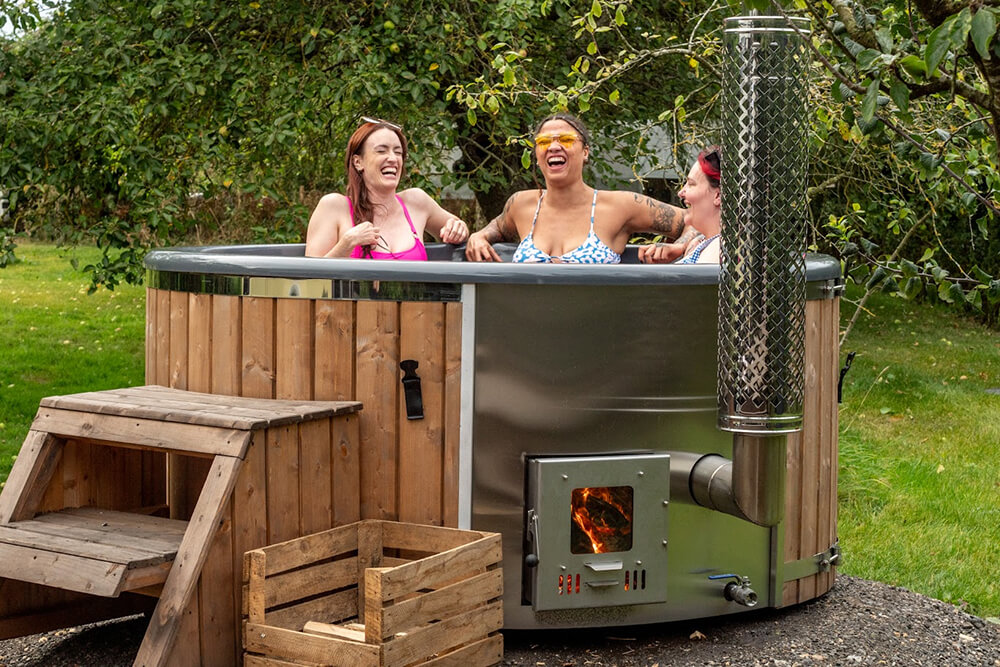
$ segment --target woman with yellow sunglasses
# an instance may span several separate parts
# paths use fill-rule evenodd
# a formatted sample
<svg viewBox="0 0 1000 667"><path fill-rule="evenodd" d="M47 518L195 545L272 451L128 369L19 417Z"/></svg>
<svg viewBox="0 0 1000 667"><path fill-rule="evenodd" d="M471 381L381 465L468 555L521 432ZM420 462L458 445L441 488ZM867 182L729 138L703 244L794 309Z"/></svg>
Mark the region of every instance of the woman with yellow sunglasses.
<svg viewBox="0 0 1000 667"><path fill-rule="evenodd" d="M634 233L649 232L661 235L673 242L660 255L673 251L675 257L681 256L688 242L696 236L694 229L686 229L684 219L685 211L641 194L625 191L599 191L583 181L583 168L590 156L590 135L583 123L571 114L559 113L548 117L540 123L535 133L535 159L545 180L545 189L519 191L508 199L502 212L482 230L470 236L466 246L466 258L472 261L502 261L491 244L502 241L519 242L512 261L529 263L619 263L627 241Z"/></svg>

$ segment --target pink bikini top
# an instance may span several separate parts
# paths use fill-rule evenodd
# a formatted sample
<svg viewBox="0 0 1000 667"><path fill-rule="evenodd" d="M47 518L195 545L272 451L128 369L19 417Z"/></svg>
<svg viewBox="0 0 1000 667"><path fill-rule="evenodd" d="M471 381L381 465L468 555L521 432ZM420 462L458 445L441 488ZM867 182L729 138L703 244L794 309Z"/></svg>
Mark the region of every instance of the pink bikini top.
<svg viewBox="0 0 1000 667"><path fill-rule="evenodd" d="M397 195L396 197L400 204L414 237L414 245L407 250L399 253L377 251L377 249L369 250L363 246L354 247L350 256L354 258L368 258L372 259L426 261L428 258L425 246L416 231L406 207L401 198ZM352 224L356 224L353 214L353 203L347 198Z"/></svg>

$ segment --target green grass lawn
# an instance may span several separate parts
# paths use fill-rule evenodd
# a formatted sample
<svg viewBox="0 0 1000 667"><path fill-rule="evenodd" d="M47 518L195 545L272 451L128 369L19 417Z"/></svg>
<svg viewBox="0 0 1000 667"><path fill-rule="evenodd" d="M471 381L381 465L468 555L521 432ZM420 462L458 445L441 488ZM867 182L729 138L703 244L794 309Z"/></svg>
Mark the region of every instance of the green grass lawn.
<svg viewBox="0 0 1000 667"><path fill-rule="evenodd" d="M989 617L1000 616L1000 580L991 569L1000 559L1000 395L986 391L1000 387L1000 335L941 308L878 295L869 302L869 314L861 318L842 349L859 352L846 378L841 409L839 534L845 557L840 572L903 586L936 598L967 606L970 612ZM70 268L70 252L83 265L97 258L96 249L59 250L46 245L24 244L17 251L23 261L0 272L0 480L5 479L42 396L142 384L144 356L144 289L128 286L87 296L88 277ZM842 308L845 322L852 312L850 293Z"/></svg>
<svg viewBox="0 0 1000 667"><path fill-rule="evenodd" d="M926 595L965 606L976 615L1000 616L1000 580L990 572L1000 555L1000 395L988 391L1000 389L1000 335L939 307L911 303L880 294L869 302L870 315L863 316L841 349L858 353L845 381L840 417L839 535L846 555L842 572L911 588ZM842 310L845 322L853 308L845 301Z"/></svg>
<svg viewBox="0 0 1000 667"><path fill-rule="evenodd" d="M45 396L142 384L144 374L145 289L141 287L121 286L113 292L104 290L88 296L89 277L71 267L70 258L76 257L81 267L97 259L100 255L96 248L65 250L45 245L21 244L16 252L21 262L0 270L0 445L0 481L5 479L38 407L39 400Z"/></svg>

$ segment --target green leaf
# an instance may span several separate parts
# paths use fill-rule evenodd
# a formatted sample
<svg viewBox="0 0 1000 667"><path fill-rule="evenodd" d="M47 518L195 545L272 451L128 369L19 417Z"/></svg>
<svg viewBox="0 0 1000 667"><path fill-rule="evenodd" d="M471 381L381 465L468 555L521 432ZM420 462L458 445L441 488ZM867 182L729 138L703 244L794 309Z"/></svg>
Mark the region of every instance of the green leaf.
<svg viewBox="0 0 1000 667"><path fill-rule="evenodd" d="M925 55L926 70L929 74L933 74L942 60L945 56L952 45L951 36L955 17L953 16L933 30L928 40Z"/></svg>
<svg viewBox="0 0 1000 667"><path fill-rule="evenodd" d="M909 88L901 80L895 79L890 88L890 96L897 108L901 111L906 112L909 107Z"/></svg>
<svg viewBox="0 0 1000 667"><path fill-rule="evenodd" d="M885 268L879 265L872 274L865 287L870 290L880 285L885 279L888 274Z"/></svg>
<svg viewBox="0 0 1000 667"><path fill-rule="evenodd" d="M873 64L882 56L881 52L873 49L865 49L857 55L857 66L860 71L866 71L872 68Z"/></svg>
<svg viewBox="0 0 1000 667"><path fill-rule="evenodd" d="M993 304L1000 302L1000 279L990 281L989 287L987 290L987 297L990 303Z"/></svg>
<svg viewBox="0 0 1000 667"><path fill-rule="evenodd" d="M616 11L615 22L618 26L622 26L626 24L626 21L624 11L624 7L620 4Z"/></svg>
<svg viewBox="0 0 1000 667"><path fill-rule="evenodd" d="M917 56L911 54L899 60L899 65L908 73L915 78L920 79L926 77L928 72L927 65L925 61Z"/></svg>
<svg viewBox="0 0 1000 667"><path fill-rule="evenodd" d="M592 41L586 46L587 54L593 55L597 53L597 47L596 42Z"/></svg>
<svg viewBox="0 0 1000 667"><path fill-rule="evenodd" d="M872 121L877 106L879 86L879 80L875 78L869 85L864 99L861 106L862 119L868 124Z"/></svg>
<svg viewBox="0 0 1000 667"><path fill-rule="evenodd" d="M997 31L996 15L986 7L981 7L973 17L970 30L972 39L976 49L980 55L984 60L989 60L991 56L989 49L990 41L994 39Z"/></svg>
<svg viewBox="0 0 1000 667"><path fill-rule="evenodd" d="M904 277L911 278L916 276L919 272L919 267L910 260L903 260L900 264L901 271Z"/></svg>
<svg viewBox="0 0 1000 667"><path fill-rule="evenodd" d="M955 299L950 288L954 285L948 281L939 282L938 289L938 298L948 303L954 303Z"/></svg>
<svg viewBox="0 0 1000 667"><path fill-rule="evenodd" d="M918 297L923 292L923 281L916 277L909 277L903 287L902 292L906 298L912 300Z"/></svg>
<svg viewBox="0 0 1000 667"><path fill-rule="evenodd" d="M509 87L514 85L516 80L514 70L509 67L504 70L503 77L504 85Z"/></svg>
<svg viewBox="0 0 1000 667"><path fill-rule="evenodd" d="M593 0L592 6L590 12L591 15L598 18L602 16L603 11L599 0Z"/></svg>
<svg viewBox="0 0 1000 667"><path fill-rule="evenodd" d="M893 49L893 40L891 34L891 30L887 27L883 27L875 30L876 39L883 53L892 53Z"/></svg>
<svg viewBox="0 0 1000 667"><path fill-rule="evenodd" d="M982 283L987 284L994 278L991 275L982 270L977 264L970 270L974 277Z"/></svg>
<svg viewBox="0 0 1000 667"><path fill-rule="evenodd" d="M467 111L467 120L470 126L475 126L477 120L475 111L471 107Z"/></svg>
<svg viewBox="0 0 1000 667"><path fill-rule="evenodd" d="M530 169L531 165L532 157L532 149L529 147L525 147L522 153L521 159L521 163L524 169Z"/></svg>
<svg viewBox="0 0 1000 667"><path fill-rule="evenodd" d="M610 103L617 105L619 101L620 97L620 93L618 89L613 90L608 97Z"/></svg>

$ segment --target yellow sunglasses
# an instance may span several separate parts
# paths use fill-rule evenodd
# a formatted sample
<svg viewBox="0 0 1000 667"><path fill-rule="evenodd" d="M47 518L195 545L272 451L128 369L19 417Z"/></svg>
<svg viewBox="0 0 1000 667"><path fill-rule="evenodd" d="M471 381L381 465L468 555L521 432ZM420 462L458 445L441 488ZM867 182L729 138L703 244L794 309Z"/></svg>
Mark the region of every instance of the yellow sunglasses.
<svg viewBox="0 0 1000 667"><path fill-rule="evenodd" d="M562 146L567 149L571 148L579 139L578 135L571 133L556 133L554 134L542 134L535 137L534 141L536 146L540 148L547 149L555 140Z"/></svg>

